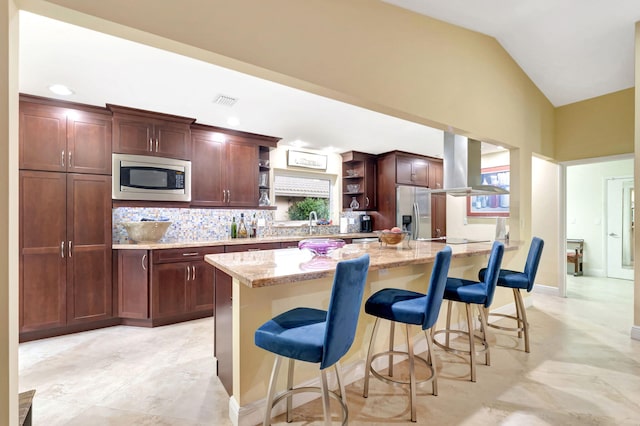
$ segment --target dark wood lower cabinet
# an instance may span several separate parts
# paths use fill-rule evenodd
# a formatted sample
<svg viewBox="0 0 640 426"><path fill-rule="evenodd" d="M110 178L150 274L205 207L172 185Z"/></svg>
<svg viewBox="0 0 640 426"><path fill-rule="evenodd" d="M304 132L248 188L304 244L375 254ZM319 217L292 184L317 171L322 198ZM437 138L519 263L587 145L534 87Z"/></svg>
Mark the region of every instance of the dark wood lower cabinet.
<svg viewBox="0 0 640 426"><path fill-rule="evenodd" d="M146 326L164 325L214 315L214 269L203 261L206 254L220 253L224 251L223 246L181 249L143 250L118 250L118 312L124 324Z"/></svg>
<svg viewBox="0 0 640 426"><path fill-rule="evenodd" d="M149 281L148 277L149 261L148 250L118 250L116 258L118 304L118 316L122 318L147 320L149 317Z"/></svg>
<svg viewBox="0 0 640 426"><path fill-rule="evenodd" d="M217 374L224 387L229 395L233 395L233 378L232 373L233 369L232 330L232 278L222 271L215 269L215 320L214 343L214 355L217 361Z"/></svg>

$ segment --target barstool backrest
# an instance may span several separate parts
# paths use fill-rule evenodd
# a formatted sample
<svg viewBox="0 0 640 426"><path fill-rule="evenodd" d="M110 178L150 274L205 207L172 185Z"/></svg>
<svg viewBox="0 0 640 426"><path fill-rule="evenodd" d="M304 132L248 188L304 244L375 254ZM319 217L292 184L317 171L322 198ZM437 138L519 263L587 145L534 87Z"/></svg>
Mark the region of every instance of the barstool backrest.
<svg viewBox="0 0 640 426"><path fill-rule="evenodd" d="M426 330L432 327L438 319L439 312L442 302L452 255L451 247L447 246L437 253L431 274L428 291L426 297L424 322L421 329Z"/></svg>
<svg viewBox="0 0 640 426"><path fill-rule="evenodd" d="M359 258L342 261L337 264L328 308L323 353L320 369L324 369L333 365L349 350L353 342L360 313L363 296L370 260L369 255L365 254Z"/></svg>
<svg viewBox="0 0 640 426"><path fill-rule="evenodd" d="M528 279L528 286L527 291L529 292L532 290L537 272L544 244L543 240L537 237L533 237L532 240L525 265L524 272Z"/></svg>
<svg viewBox="0 0 640 426"><path fill-rule="evenodd" d="M484 282L487 296L486 301L484 306L488 308L491 304L493 299L498 279L504 252L504 244L498 241L494 241L488 263Z"/></svg>

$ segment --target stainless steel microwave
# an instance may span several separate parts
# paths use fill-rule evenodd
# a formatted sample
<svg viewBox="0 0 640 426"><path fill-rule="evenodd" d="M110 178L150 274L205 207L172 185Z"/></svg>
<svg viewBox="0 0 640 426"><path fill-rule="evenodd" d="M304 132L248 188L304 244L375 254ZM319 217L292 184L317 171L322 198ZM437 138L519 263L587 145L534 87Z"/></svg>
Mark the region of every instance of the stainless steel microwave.
<svg viewBox="0 0 640 426"><path fill-rule="evenodd" d="M121 154L112 154L112 198L116 200L172 201L191 202L191 161L149 156Z"/></svg>

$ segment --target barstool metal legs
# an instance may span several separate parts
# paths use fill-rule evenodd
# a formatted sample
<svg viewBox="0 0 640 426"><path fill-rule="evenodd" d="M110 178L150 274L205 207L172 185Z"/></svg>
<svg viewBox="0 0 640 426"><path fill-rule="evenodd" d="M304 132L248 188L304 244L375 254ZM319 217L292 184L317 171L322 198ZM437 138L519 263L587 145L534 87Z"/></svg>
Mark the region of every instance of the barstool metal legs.
<svg viewBox="0 0 640 426"><path fill-rule="evenodd" d="M344 383L341 372L340 363L336 362L334 366L336 373L336 378L340 394L339 396L334 392L329 390L326 369L320 371L321 375L321 387L305 387L293 388L293 376L295 359L289 358L287 378L287 390L276 396L276 387L277 379L284 356L276 355L269 384L267 395L265 414L263 425L267 426L271 425L272 410L275 405L283 399L287 399L286 409L287 407L286 418L287 422L292 422L291 418L292 398L293 394L312 391L320 391L322 398L323 412L326 426L332 425L329 398L332 397L339 401L343 412L343 425L348 424L348 410L346 400L346 393Z"/></svg>
<svg viewBox="0 0 640 426"><path fill-rule="evenodd" d="M476 382L476 355L484 352L486 364L490 366L490 349L487 340L487 327L486 312L484 306L478 305L479 314L480 328L476 334L474 325L473 310L474 304L465 303L465 313L468 331L456 330L451 330L451 315L452 301L448 300L446 328L432 333L432 337L441 333L445 335L445 343L438 342L434 337L433 343L448 352L468 355L470 359L470 374L472 382ZM450 334L455 333L459 335L466 336L468 340L469 350L456 349L450 345ZM476 337L482 346L480 349L476 349Z"/></svg>
<svg viewBox="0 0 640 426"><path fill-rule="evenodd" d="M271 415L273 403L275 395L276 385L278 375L283 357L276 355L276 356L272 370L267 396L265 413L265 417L263 423L264 426L269 426L271 423Z"/></svg>
<svg viewBox="0 0 640 426"><path fill-rule="evenodd" d="M466 308L466 312L468 328L470 362L471 366L471 381L476 383L476 363L475 356L476 358L475 345L475 336L473 322L473 318L470 304L465 304ZM447 339L449 334L447 333Z"/></svg>
<svg viewBox="0 0 640 426"><path fill-rule="evenodd" d="M326 373L326 369L322 370L321 369L322 397L323 410L325 422L325 426L331 426L331 418L329 397L328 388L327 378Z"/></svg>
<svg viewBox="0 0 640 426"><path fill-rule="evenodd" d="M415 367L413 347L413 343L411 338L409 334L409 325L405 323L405 332L407 343L407 348L409 360L410 382L410 398L411 420L412 422L416 422L416 384Z"/></svg>
<svg viewBox="0 0 640 426"><path fill-rule="evenodd" d="M521 291L517 288L513 288L514 299L516 311L516 316L498 313L488 313L488 315L510 319L516 321L516 327L506 327L487 322L487 325L497 329L509 331L516 331L520 339L524 333L525 352L530 353L529 332L529 325L527 319L525 306Z"/></svg>
<svg viewBox="0 0 640 426"><path fill-rule="evenodd" d="M411 421L416 423L417 415L417 385L426 381L432 381L433 394L437 396L437 376L435 362L435 357L433 353L432 330L425 330L424 332L427 342L428 356L427 360L414 354L413 340L410 335L410 325L405 323L405 335L407 343L407 353L394 351L393 344L395 323L391 322L390 341L389 351L373 355L373 346L377 336L380 320L379 316L375 321L366 361L363 395L366 399L368 396L370 373L384 382L396 385L404 385L409 384L410 388L410 399ZM392 379L393 375L393 355L401 355L408 356L409 368L409 382L404 382ZM372 367L372 363L374 359L385 355L388 356L388 378L383 376ZM417 381L415 370L415 364L416 360L420 360L431 369L431 375L428 379Z"/></svg>

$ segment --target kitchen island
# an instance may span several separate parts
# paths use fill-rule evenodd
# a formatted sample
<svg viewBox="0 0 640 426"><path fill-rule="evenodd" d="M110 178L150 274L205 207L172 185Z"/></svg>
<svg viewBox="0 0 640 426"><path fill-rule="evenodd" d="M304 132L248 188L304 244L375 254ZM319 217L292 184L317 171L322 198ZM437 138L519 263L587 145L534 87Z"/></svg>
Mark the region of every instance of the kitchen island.
<svg viewBox="0 0 640 426"><path fill-rule="evenodd" d="M262 323L287 310L301 306L327 309L336 262L369 253L371 260L364 299L383 288L390 287L403 288L422 292L426 291L436 253L444 247L443 243L410 241L396 246L387 246L376 243L349 244L325 257L314 256L311 252L294 248L251 252L214 254L205 256L205 261L215 267L216 299L216 343L227 342L228 347L216 347L218 374L230 394L230 418L238 425L256 424L261 421L274 355L256 347L253 340L254 332ZM478 270L486 265L492 242L452 245L453 256L449 275L475 279ZM363 306L353 346L341 361L347 385L363 377L365 356L374 318L364 313ZM315 384L318 377L318 365L296 363L295 383ZM514 259L519 242L506 243L503 266L507 267ZM416 346L416 352L424 350L426 343L423 338ZM463 317L454 312L454 322ZM379 338L380 347L388 344ZM402 338L395 343L402 345ZM381 336L389 334L382 331Z"/></svg>

